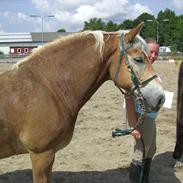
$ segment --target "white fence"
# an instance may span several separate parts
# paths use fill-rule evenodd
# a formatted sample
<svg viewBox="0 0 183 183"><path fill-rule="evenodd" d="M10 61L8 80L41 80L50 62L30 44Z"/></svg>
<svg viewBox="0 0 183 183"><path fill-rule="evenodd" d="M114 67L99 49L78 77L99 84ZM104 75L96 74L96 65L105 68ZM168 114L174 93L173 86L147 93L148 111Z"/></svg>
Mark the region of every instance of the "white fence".
<svg viewBox="0 0 183 183"><path fill-rule="evenodd" d="M20 60L26 56L27 55L0 55L0 63L16 63Z"/></svg>

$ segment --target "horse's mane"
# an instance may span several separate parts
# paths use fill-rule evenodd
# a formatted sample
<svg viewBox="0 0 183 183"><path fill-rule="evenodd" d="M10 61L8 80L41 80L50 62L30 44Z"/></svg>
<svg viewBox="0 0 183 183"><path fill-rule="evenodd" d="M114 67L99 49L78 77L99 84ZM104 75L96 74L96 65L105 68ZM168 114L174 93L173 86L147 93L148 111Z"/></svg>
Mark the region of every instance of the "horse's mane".
<svg viewBox="0 0 183 183"><path fill-rule="evenodd" d="M57 50L57 49L61 50L61 49L66 47L68 46L72 46L74 42L78 42L77 41L82 39L85 40L85 39L89 34L93 35L94 39L95 39L94 48L99 50L100 57L101 56L103 55L104 41L103 36L103 32L101 31L85 31L83 32L76 33L63 37L59 38L51 42L46 44L42 47L41 47L34 49L32 53L28 56L18 62L12 66L12 69L18 69L20 65L21 65L27 62L32 58L34 58L39 57L45 53L49 53L54 51L52 50Z"/></svg>
<svg viewBox="0 0 183 183"><path fill-rule="evenodd" d="M110 33L102 31L83 31L85 32L80 32L76 33L63 37L57 39L51 42L46 44L42 47L37 48L28 56L18 62L12 66L12 69L18 69L20 66L21 65L29 61L30 59L37 60L36 58L43 57L47 58L46 57L45 55L49 55L49 53L52 53L56 51L57 50L64 50L64 48L67 48L73 45L74 45L75 42L83 40L85 41L87 36L90 34L93 35L93 36L95 40L94 44L94 49L98 49L101 58L103 56L104 44L104 33L109 35L110 38ZM147 44L143 38L139 35L137 35L133 44L133 48L134 47L141 49L147 54L148 54L148 49ZM121 30L113 33L116 34L120 34L123 32L124 34L128 32L128 31Z"/></svg>

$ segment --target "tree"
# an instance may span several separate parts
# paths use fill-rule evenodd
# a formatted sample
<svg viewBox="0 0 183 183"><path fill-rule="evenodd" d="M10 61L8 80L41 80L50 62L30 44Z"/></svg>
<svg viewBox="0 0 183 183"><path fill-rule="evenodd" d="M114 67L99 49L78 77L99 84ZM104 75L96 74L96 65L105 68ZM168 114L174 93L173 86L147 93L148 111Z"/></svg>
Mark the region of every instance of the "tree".
<svg viewBox="0 0 183 183"><path fill-rule="evenodd" d="M133 22L133 26L135 26L142 22L146 23L145 24L145 25L142 30L141 32L141 36L144 38L151 37L155 39L156 39L156 24L154 15L152 15L148 13L143 13L137 17Z"/></svg>
<svg viewBox="0 0 183 183"><path fill-rule="evenodd" d="M105 28L105 32L106 31L110 32L119 30L119 25L115 23L114 23L111 21L110 21L106 24Z"/></svg>
<svg viewBox="0 0 183 183"><path fill-rule="evenodd" d="M133 27L133 21L128 19L127 19L123 21L124 22L120 24L119 27L121 30L126 30L134 28Z"/></svg>
<svg viewBox="0 0 183 183"><path fill-rule="evenodd" d="M89 22L85 21L83 30L97 30L112 31L116 31L120 29L125 30L131 29L143 21L145 24L141 32L141 36L144 38L151 37L155 39L159 38L158 39L160 46L170 46L172 51L179 51L183 52L183 31L182 27L183 23L183 15L177 16L176 16L175 12L169 9L165 9L164 11L160 11L158 14L157 19L152 15L148 13L143 13L133 20L127 19L122 22L119 24L115 23L111 20L106 23L100 18L93 18L88 21ZM56 32L65 32L65 30L64 29L60 29Z"/></svg>
<svg viewBox="0 0 183 183"><path fill-rule="evenodd" d="M177 50L182 51L183 53L183 28L182 30L183 24L183 15L177 17L176 26L176 31L174 32L175 36L174 34L175 40L174 42L177 46Z"/></svg>
<svg viewBox="0 0 183 183"><path fill-rule="evenodd" d="M84 24L84 29L82 30L105 30L105 23L99 18L93 18L88 21L90 22L85 21Z"/></svg>
<svg viewBox="0 0 183 183"><path fill-rule="evenodd" d="M66 30L62 28L58 30L56 31L58 32L66 32Z"/></svg>
<svg viewBox="0 0 183 183"><path fill-rule="evenodd" d="M157 21L159 25L158 24L159 40L160 45L168 46L172 46L175 45L175 36L174 32L176 31L176 24L177 18L174 11L169 10L171 9L167 9L163 11L158 12ZM166 20L168 21L165 21Z"/></svg>

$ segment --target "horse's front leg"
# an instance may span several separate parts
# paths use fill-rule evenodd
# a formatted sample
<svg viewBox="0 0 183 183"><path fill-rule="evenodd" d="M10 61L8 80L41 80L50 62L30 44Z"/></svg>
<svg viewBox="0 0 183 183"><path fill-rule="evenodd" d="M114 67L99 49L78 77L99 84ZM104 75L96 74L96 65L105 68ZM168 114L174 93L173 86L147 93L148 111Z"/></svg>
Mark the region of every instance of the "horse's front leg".
<svg viewBox="0 0 183 183"><path fill-rule="evenodd" d="M50 150L42 153L36 153L30 152L31 162L32 160L32 165L33 177L34 183L49 183L51 176L52 171L52 167L54 160L55 156L55 152L54 152Z"/></svg>

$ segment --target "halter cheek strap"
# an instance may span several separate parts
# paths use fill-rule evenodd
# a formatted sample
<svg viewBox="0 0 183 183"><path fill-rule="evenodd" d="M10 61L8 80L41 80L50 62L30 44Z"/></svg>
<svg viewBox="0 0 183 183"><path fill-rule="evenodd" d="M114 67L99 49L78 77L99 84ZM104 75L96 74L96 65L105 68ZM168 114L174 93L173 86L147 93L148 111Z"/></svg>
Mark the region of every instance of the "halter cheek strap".
<svg viewBox="0 0 183 183"><path fill-rule="evenodd" d="M114 79L115 84L117 85L116 82L117 84L119 72L121 67L122 63L123 56L125 56L126 62L127 67L129 65L128 63L128 59L126 51L132 47L133 45L134 44L130 44L126 49L124 45L124 40L123 36L124 38L124 33L121 33L120 38L120 51L118 61L117 71L116 71Z"/></svg>
<svg viewBox="0 0 183 183"><path fill-rule="evenodd" d="M130 95L134 94L135 90L140 91L140 88L144 87L146 85L151 81L157 77L159 76L155 75L143 81L140 81L136 74L135 73L132 66L131 66L129 61L128 59L127 50L131 48L132 46L133 48L133 43L131 44L126 48L125 49L124 40L124 33L121 33L120 38L120 51L119 55L118 62L117 70L115 74L114 81L115 85L119 88L122 93L125 94L125 93L117 84L119 73L122 63L123 55L125 58L126 63L125 61L125 63L128 69L128 70L131 74L131 79L133 83L134 86L132 88L129 92L126 93L129 95Z"/></svg>

